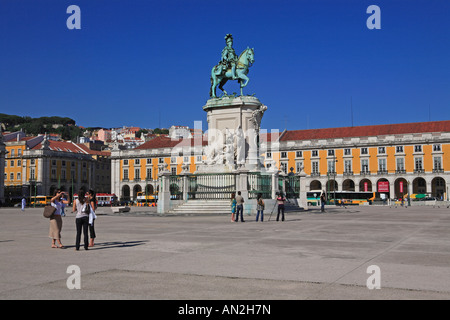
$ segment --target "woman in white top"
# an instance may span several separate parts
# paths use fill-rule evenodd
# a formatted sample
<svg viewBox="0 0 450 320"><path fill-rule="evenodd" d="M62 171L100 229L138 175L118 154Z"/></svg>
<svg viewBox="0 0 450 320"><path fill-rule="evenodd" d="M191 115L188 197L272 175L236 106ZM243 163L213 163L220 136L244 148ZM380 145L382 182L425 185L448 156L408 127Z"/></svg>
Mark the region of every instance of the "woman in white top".
<svg viewBox="0 0 450 320"><path fill-rule="evenodd" d="M85 198L85 191L81 189L78 193L78 199L75 200L73 204L73 212L77 211L76 216L76 250L78 251L80 247L81 236L81 232L83 231L84 239L84 246L85 250L88 250L88 244L89 246L88 237L88 232L89 218L90 208L89 204L88 199Z"/></svg>
<svg viewBox="0 0 450 320"><path fill-rule="evenodd" d="M62 207L69 202L61 197L65 194L59 190L56 190L54 197L51 200L51 205L56 208L56 210L53 215L50 219L50 227L49 236L52 240L51 248L64 248L61 242L62 219L61 217ZM56 245L56 241L58 242L58 246Z"/></svg>

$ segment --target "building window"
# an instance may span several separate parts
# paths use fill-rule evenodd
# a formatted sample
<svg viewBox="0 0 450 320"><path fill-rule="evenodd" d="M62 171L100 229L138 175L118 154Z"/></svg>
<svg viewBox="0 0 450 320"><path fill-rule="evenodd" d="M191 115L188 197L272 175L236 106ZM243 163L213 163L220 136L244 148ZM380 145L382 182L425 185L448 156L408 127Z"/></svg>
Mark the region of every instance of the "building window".
<svg viewBox="0 0 450 320"><path fill-rule="evenodd" d="M334 150L335 149L329 149L328 152L328 156L334 156L335 155Z"/></svg>
<svg viewBox="0 0 450 320"><path fill-rule="evenodd" d="M281 158L287 158L287 152L281 152Z"/></svg>
<svg viewBox="0 0 450 320"><path fill-rule="evenodd" d="M175 157L171 157L171 161L170 159L171 164L176 164L177 162L177 158Z"/></svg>
<svg viewBox="0 0 450 320"><path fill-rule="evenodd" d="M22 154L22 149L18 149L18 156L20 157Z"/></svg>
<svg viewBox="0 0 450 320"><path fill-rule="evenodd" d="M196 158L196 162L202 162L202 156L201 155L197 155Z"/></svg>
<svg viewBox="0 0 450 320"><path fill-rule="evenodd" d="M17 166L20 167L21 165L21 160L17 160Z"/></svg>
<svg viewBox="0 0 450 320"><path fill-rule="evenodd" d="M351 173L352 171L352 161L350 160L345 160L344 163L344 172L347 173Z"/></svg>
<svg viewBox="0 0 450 320"><path fill-rule="evenodd" d="M151 168L147 168L146 173L146 178L149 180L153 179L152 178L152 170Z"/></svg>
<svg viewBox="0 0 450 320"><path fill-rule="evenodd" d="M147 162L146 160L147 164L148 166L150 164L151 166L152 162L152 159L151 158L147 158Z"/></svg>
<svg viewBox="0 0 450 320"><path fill-rule="evenodd" d="M35 180L35 168L30 168L30 180Z"/></svg>
<svg viewBox="0 0 450 320"><path fill-rule="evenodd" d="M177 174L177 170L176 166L171 168L171 173L172 175L176 175Z"/></svg>
<svg viewBox="0 0 450 320"><path fill-rule="evenodd" d="M387 173L386 159L379 159L378 163L379 167L378 166L379 173Z"/></svg>
<svg viewBox="0 0 450 320"><path fill-rule="evenodd" d="M128 181L129 177L128 173L128 169L124 169L123 172L123 180L124 180Z"/></svg>
<svg viewBox="0 0 450 320"><path fill-rule="evenodd" d="M66 170L61 170L61 179L64 180L66 179Z"/></svg>
<svg viewBox="0 0 450 320"><path fill-rule="evenodd" d="M190 163L190 157L188 156L184 156L183 159L183 163L188 164Z"/></svg>
<svg viewBox="0 0 450 320"><path fill-rule="evenodd" d="M14 160L11 160L10 163L10 167L14 167Z"/></svg>
<svg viewBox="0 0 450 320"><path fill-rule="evenodd" d="M368 159L362 159L361 162L361 172L364 173L369 173L369 163Z"/></svg>
<svg viewBox="0 0 450 320"><path fill-rule="evenodd" d="M328 163L328 173L335 173L335 161L333 160L329 160Z"/></svg>
<svg viewBox="0 0 450 320"><path fill-rule="evenodd" d="M351 154L351 149L349 148L345 148L344 151L344 155L351 155L352 153Z"/></svg>
<svg viewBox="0 0 450 320"><path fill-rule="evenodd" d="M442 158L440 157L433 157L434 169L434 170L438 170L438 171L442 170Z"/></svg>
<svg viewBox="0 0 450 320"><path fill-rule="evenodd" d="M30 165L35 165L35 159L30 159Z"/></svg>
<svg viewBox="0 0 450 320"><path fill-rule="evenodd" d="M396 161L396 168L397 172L402 173L404 173L405 169L404 162L404 158L397 158Z"/></svg>
<svg viewBox="0 0 450 320"><path fill-rule="evenodd" d="M11 181L14 180L14 173L11 172L10 175L10 179Z"/></svg>
<svg viewBox="0 0 450 320"><path fill-rule="evenodd" d="M312 174L314 175L318 175L319 173L319 162L317 161L312 161Z"/></svg>
<svg viewBox="0 0 450 320"><path fill-rule="evenodd" d="M414 152L422 152L422 145L415 145L414 148Z"/></svg>
<svg viewBox="0 0 450 320"><path fill-rule="evenodd" d="M364 147L362 148L361 149L361 154L363 155L367 155L368 153L368 148Z"/></svg>
<svg viewBox="0 0 450 320"><path fill-rule="evenodd" d="M302 151L296 151L296 156L297 158L301 158L302 156Z"/></svg>
<svg viewBox="0 0 450 320"><path fill-rule="evenodd" d="M318 150L312 150L312 157L317 157L318 155Z"/></svg>
<svg viewBox="0 0 450 320"><path fill-rule="evenodd" d="M415 170L418 171L422 171L423 169L422 162L422 158L420 157L416 157L415 160Z"/></svg>
<svg viewBox="0 0 450 320"><path fill-rule="evenodd" d="M11 149L11 153L10 156L13 157L15 156L15 149Z"/></svg>
<svg viewBox="0 0 450 320"><path fill-rule="evenodd" d="M19 171L17 174L17 180L21 180L21 174ZM19 148L19 150L20 150L20 149Z"/></svg>
<svg viewBox="0 0 450 320"><path fill-rule="evenodd" d="M396 146L396 153L403 153L404 151L404 150L403 146Z"/></svg>
<svg viewBox="0 0 450 320"><path fill-rule="evenodd" d="M134 161L135 165L140 165L140 159L135 159Z"/></svg>
<svg viewBox="0 0 450 320"><path fill-rule="evenodd" d="M273 158L272 157L272 153L271 152L267 152L266 154L266 158L269 159Z"/></svg>
<svg viewBox="0 0 450 320"><path fill-rule="evenodd" d="M378 147L378 154L385 154L386 152L385 147Z"/></svg>
<svg viewBox="0 0 450 320"><path fill-rule="evenodd" d="M433 147L433 151L438 152L442 151L441 150L441 145L439 144L434 144Z"/></svg>
<svg viewBox="0 0 450 320"><path fill-rule="evenodd" d="M135 180L139 180L141 179L140 176L140 170L141 169L137 168L135 170Z"/></svg>
<svg viewBox="0 0 450 320"><path fill-rule="evenodd" d="M62 160L62 166L66 166L66 161Z"/></svg>
<svg viewBox="0 0 450 320"><path fill-rule="evenodd" d="M287 162L280 162L280 170L284 172L286 174L287 174L287 170L288 164Z"/></svg>
<svg viewBox="0 0 450 320"><path fill-rule="evenodd" d="M299 161L297 162L296 163L296 172L299 173L302 171L303 166L303 162Z"/></svg>
<svg viewBox="0 0 450 320"><path fill-rule="evenodd" d="M159 158L158 163L160 164L164 164L164 158Z"/></svg>
<svg viewBox="0 0 450 320"><path fill-rule="evenodd" d="M123 161L123 165L128 165L128 159L124 159Z"/></svg>

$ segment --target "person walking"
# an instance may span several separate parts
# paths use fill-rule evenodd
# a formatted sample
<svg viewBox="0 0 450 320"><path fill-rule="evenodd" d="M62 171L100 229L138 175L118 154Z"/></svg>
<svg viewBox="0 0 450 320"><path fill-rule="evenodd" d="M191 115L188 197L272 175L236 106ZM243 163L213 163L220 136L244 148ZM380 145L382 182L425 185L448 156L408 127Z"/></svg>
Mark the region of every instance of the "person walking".
<svg viewBox="0 0 450 320"><path fill-rule="evenodd" d="M68 201L63 199L63 194L60 190L56 190L54 196L51 200L51 206L55 207L56 210L50 219L50 225L49 236L52 240L51 247L54 248L64 248L61 242L62 218L61 219L62 206L69 203ZM57 247L56 242L59 242Z"/></svg>
<svg viewBox="0 0 450 320"><path fill-rule="evenodd" d="M234 222L234 217L236 210L236 202L235 193L232 193L231 198L230 204L231 208L231 222Z"/></svg>
<svg viewBox="0 0 450 320"><path fill-rule="evenodd" d="M88 235L89 215L90 211L89 202L85 197L85 191L81 188L78 193L78 199L75 200L73 204L73 212L77 212L76 215L76 250L78 251L80 247L81 238L81 234L83 231L84 239L84 246L85 250L88 250Z"/></svg>
<svg viewBox="0 0 450 320"><path fill-rule="evenodd" d="M263 214L265 206L264 201L262 198L262 194L260 192L257 196L257 211L256 220L257 222L260 215L261 217L261 222L263 222Z"/></svg>
<svg viewBox="0 0 450 320"><path fill-rule="evenodd" d="M277 198L278 210L277 217L276 221L279 221L280 214L281 212L282 220L283 221L285 220L285 216L284 214L285 208L284 204L286 200L282 193L280 193Z"/></svg>
<svg viewBox="0 0 450 320"><path fill-rule="evenodd" d="M90 238L89 247L93 247L94 245L94 239L96 238L96 234L94 224L94 222L96 219L95 211L97 210L97 205L96 194L91 188L85 195L86 199L90 206L89 221L89 230Z"/></svg>
<svg viewBox="0 0 450 320"><path fill-rule="evenodd" d="M325 193L323 192L320 197L321 205L321 212L324 212L325 210L325 204L326 200Z"/></svg>
<svg viewBox="0 0 450 320"><path fill-rule="evenodd" d="M236 197L236 217L235 222L238 222L239 220L239 214L241 217L241 222L245 222L243 218L243 206L244 200L242 196L241 195L241 191L238 191L238 195Z"/></svg>

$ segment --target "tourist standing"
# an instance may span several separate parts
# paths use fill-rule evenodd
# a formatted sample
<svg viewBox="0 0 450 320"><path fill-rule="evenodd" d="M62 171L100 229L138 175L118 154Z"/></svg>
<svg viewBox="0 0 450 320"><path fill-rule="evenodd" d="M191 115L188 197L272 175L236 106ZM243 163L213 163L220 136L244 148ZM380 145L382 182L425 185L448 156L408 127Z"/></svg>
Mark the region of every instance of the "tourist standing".
<svg viewBox="0 0 450 320"><path fill-rule="evenodd" d="M54 196L51 200L51 205L57 209L54 213L50 218L50 225L49 236L52 240L51 248L64 248L61 242L62 218L61 219L62 206L69 203L67 200L62 199L64 193L57 189ZM57 247L56 242L59 242Z"/></svg>
<svg viewBox="0 0 450 320"><path fill-rule="evenodd" d="M96 212L97 206L96 193L92 190L90 189L85 195L86 199L88 202L90 206L89 223L89 228L90 240L89 247L93 247L94 245L94 239L96 238L96 234L94 226L94 222L96 219L95 210Z"/></svg>
<svg viewBox="0 0 450 320"><path fill-rule="evenodd" d="M234 222L234 215L236 211L236 202L235 193L232 193L231 198L230 207L231 205L231 222Z"/></svg>
<svg viewBox="0 0 450 320"><path fill-rule="evenodd" d="M263 222L263 214L265 206L264 201L262 198L262 194L260 192L257 196L257 211L256 220L257 222L260 214L261 218L261 222Z"/></svg>
<svg viewBox="0 0 450 320"><path fill-rule="evenodd" d="M76 250L78 251L80 247L81 238L81 234L83 231L84 239L84 246L85 250L88 250L88 237L89 215L90 211L89 202L85 197L85 191L81 189L78 193L78 199L75 200L73 204L73 212L77 211L76 216Z"/></svg>
<svg viewBox="0 0 450 320"><path fill-rule="evenodd" d="M283 195L283 193L280 193L277 198L278 210L277 217L276 221L279 221L280 214L281 212L282 220L283 221L285 220L285 216L284 214L285 208L284 204L286 200Z"/></svg>
<svg viewBox="0 0 450 320"><path fill-rule="evenodd" d="M239 214L241 217L241 222L245 222L243 218L243 206L244 200L242 196L241 195L241 191L238 191L238 195L236 197L236 217L235 222L238 222L239 220Z"/></svg>

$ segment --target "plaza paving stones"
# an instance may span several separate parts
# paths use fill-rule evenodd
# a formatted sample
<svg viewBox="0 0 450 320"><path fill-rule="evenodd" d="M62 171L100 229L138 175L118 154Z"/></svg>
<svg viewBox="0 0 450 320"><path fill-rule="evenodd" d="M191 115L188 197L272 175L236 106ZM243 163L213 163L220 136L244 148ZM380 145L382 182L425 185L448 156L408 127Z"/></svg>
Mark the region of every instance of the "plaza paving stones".
<svg viewBox="0 0 450 320"><path fill-rule="evenodd" d="M129 214L114 215L109 208L101 208L96 223L97 238L95 247L87 251L75 251L75 218L72 212L63 218L62 241L67 249L52 249L48 238L49 220L42 217L42 209L28 208L23 212L17 208L0 208L0 299L190 299L194 300L223 299L282 300L319 299L450 299L450 208L361 206L344 208L327 207L325 214L316 209L305 212L288 212L284 222L276 222L274 214L269 222L270 211L265 213L265 222L254 222L255 215L245 216L246 222L231 223L228 215L158 215L153 209L132 208ZM70 265L79 266L81 273L81 290L67 288L67 281L71 274L66 271ZM366 269L374 264L380 268L380 289L369 290L365 284L371 275Z"/></svg>

